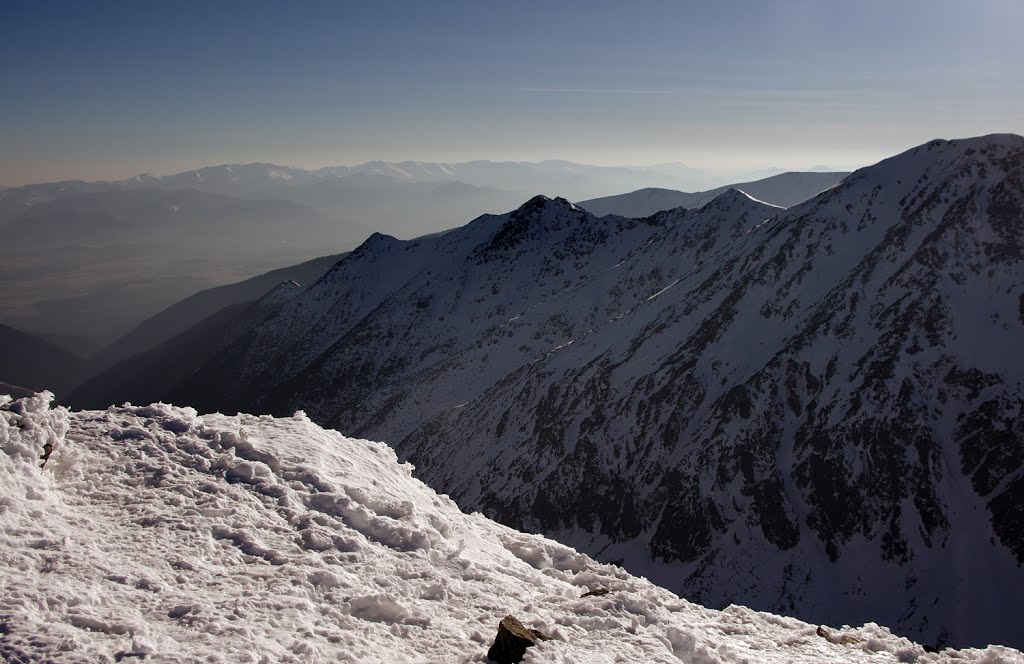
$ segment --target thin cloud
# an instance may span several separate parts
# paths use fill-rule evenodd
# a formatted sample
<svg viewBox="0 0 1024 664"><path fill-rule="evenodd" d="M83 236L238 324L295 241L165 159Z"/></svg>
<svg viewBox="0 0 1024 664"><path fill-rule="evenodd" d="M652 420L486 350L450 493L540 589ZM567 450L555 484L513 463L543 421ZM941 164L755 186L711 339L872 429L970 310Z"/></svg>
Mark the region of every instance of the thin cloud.
<svg viewBox="0 0 1024 664"><path fill-rule="evenodd" d="M600 93L623 94L674 94L673 90L652 90L630 89L594 89L572 88L520 88L519 91L532 92L569 93Z"/></svg>

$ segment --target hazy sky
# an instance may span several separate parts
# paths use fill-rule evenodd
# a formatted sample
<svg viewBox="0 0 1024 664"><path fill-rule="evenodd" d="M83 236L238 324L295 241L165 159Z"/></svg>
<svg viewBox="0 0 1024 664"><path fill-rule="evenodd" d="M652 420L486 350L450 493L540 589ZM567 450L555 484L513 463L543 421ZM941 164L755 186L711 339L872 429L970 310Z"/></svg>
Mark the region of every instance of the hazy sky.
<svg viewBox="0 0 1024 664"><path fill-rule="evenodd" d="M712 171L862 165L932 138L1024 131L1024 3L1020 0L829 0L681 2L499 2L490 0L390 2L225 2L60 2L4 0L0 5L0 185L58 179L126 177L144 171L164 173L224 162L270 161L300 166L352 164L372 159L444 161L560 158L599 164L646 164L673 161Z"/></svg>

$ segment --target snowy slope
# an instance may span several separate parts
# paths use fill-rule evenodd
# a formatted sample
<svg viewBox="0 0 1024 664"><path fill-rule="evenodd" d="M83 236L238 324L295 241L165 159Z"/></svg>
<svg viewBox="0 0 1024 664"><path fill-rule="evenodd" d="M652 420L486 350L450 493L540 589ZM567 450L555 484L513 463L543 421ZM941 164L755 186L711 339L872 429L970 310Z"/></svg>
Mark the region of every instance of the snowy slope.
<svg viewBox="0 0 1024 664"><path fill-rule="evenodd" d="M1024 488L1024 356L1012 351L1024 336L1020 299L1024 289L1024 138L994 136L955 142L937 141L853 174L839 187L757 225L643 304L518 371L467 403L442 415L399 444L400 455L416 462L421 477L457 500L514 526L541 531L605 559L616 559L689 597L720 606L740 600L756 606L852 622L870 614L923 639L958 643L1023 642L1024 621L1006 611L1024 591L1024 524L1020 509Z"/></svg>
<svg viewBox="0 0 1024 664"><path fill-rule="evenodd" d="M468 515L412 477L412 466L397 463L390 447L321 429L299 412L291 418L209 415L164 404L72 413L48 407L49 394L14 402L0 396L0 656L10 662L48 661L265 662L483 662L499 621L509 613L556 638L527 650L527 662L975 662L1020 664L1022 653L1001 647L933 653L874 624L831 632L832 640L823 639L812 624L734 606L720 612L702 608L613 566L601 564L556 542L510 530L477 514ZM581 597L587 590L608 589L606 595Z"/></svg>
<svg viewBox="0 0 1024 664"><path fill-rule="evenodd" d="M366 424L358 414L367 410L352 402L408 386L408 377L452 358L533 305L544 302L616 264L660 231L660 225L611 217L598 220L564 200L536 197L511 214L483 217L443 235L405 242L377 233L335 266L331 271L277 315L223 351L220 363L200 371L192 382L175 394L201 406L212 404L219 409L243 407L280 412L295 410L290 401L299 397L317 417L336 417L348 432ZM522 350L521 364L565 339L553 329L534 340L541 350ZM494 369L483 376L493 382L504 373ZM339 395L349 403L339 406Z"/></svg>

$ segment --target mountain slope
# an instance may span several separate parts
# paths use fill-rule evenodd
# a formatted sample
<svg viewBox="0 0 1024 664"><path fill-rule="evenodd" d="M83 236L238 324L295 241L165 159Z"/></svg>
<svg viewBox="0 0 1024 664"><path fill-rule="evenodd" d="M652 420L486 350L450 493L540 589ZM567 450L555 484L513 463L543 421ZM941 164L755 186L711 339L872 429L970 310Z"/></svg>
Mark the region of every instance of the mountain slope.
<svg viewBox="0 0 1024 664"><path fill-rule="evenodd" d="M185 380L203 364L213 358L219 345L223 342L240 317L246 316L254 304L250 302L229 305L189 327L186 331L173 336L155 348L142 351L116 362L103 371L81 382L68 394L60 398L60 403L76 408L101 408L107 405L129 402L142 403L158 400L177 384Z"/></svg>
<svg viewBox="0 0 1024 664"><path fill-rule="evenodd" d="M717 607L735 601L853 623L868 612L922 638L959 643L1020 642L1020 624L1000 611L1024 590L1024 521L1019 509L1024 485L1024 365L1017 354L1007 355L1024 333L1020 302L1024 288L1024 138L996 136L962 141L937 141L853 174L842 185L756 226L691 273L625 315L519 370L477 398L439 417L399 444L400 455L418 464L421 477L460 501L518 527L542 531L648 575L662 584Z"/></svg>
<svg viewBox="0 0 1024 664"><path fill-rule="evenodd" d="M26 333L6 325L0 324L0 380L16 385L40 390L45 389L61 390L68 389L83 377L86 367L85 360L37 336Z"/></svg>
<svg viewBox="0 0 1024 664"><path fill-rule="evenodd" d="M452 501L415 480L387 446L320 429L300 412L287 419L197 414L195 410L159 404L72 413L48 407L46 394L12 403L0 396L0 620L0 656L6 661L256 661L305 662L361 661L456 662L483 661L502 617L512 613L554 638L526 650L526 662L859 662L974 662L1020 664L1024 656L1005 647L933 653L874 624L834 631L736 606L722 612L704 609L613 566L601 564L556 542L510 530L480 516L462 514Z"/></svg>
<svg viewBox="0 0 1024 664"><path fill-rule="evenodd" d="M611 219L598 222L564 200L552 201L539 196L509 215L481 217L467 226L439 236L405 242L375 234L273 320L256 329L222 354L222 366L213 372L200 372L194 382L201 389L182 391L206 404L204 394L214 394L217 403L250 403L253 399L285 409L293 389L285 383L317 363L322 377L305 376L304 381L323 380L328 384L319 391L328 400L336 392L329 384L344 379L369 391L448 358L534 301L547 299L602 266L614 265L636 240L622 238L626 234L647 237L655 228L632 220ZM338 363L335 352L345 355L343 363L364 367L359 376L343 377L331 372ZM508 253L523 258L518 270L498 273L493 266L506 266ZM557 249L556 256L545 257L534 251L538 245ZM239 388L220 384L218 378L226 378ZM388 358L402 358L399 364L389 364Z"/></svg>
<svg viewBox="0 0 1024 664"><path fill-rule="evenodd" d="M759 200L783 207L789 207L801 202L835 185L850 173L842 172L829 173L813 172L789 172L754 181L728 185L705 191L692 193L668 189L646 188L624 194L581 201L578 205L598 216L609 214L631 217L642 217L678 207L701 207L730 188L738 189Z"/></svg>
<svg viewBox="0 0 1024 664"><path fill-rule="evenodd" d="M142 322L133 330L100 352L93 360L93 366L105 369L123 359L152 348L187 330L206 318L227 307L255 301L283 282L294 281L300 284L312 284L345 254L336 254L317 258L296 265L277 269L239 282L207 289L190 296Z"/></svg>

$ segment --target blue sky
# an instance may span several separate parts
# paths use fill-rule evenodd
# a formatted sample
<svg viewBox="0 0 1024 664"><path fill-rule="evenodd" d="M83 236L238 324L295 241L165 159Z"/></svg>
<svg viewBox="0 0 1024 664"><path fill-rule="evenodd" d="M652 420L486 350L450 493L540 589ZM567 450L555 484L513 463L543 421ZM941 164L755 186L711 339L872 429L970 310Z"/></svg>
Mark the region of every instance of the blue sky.
<svg viewBox="0 0 1024 664"><path fill-rule="evenodd" d="M564 159L603 164L680 162L709 171L747 171L761 168L854 167L933 138L1024 130L1024 4L1018 0L790 1L764 2L432 2L60 2L4 0L0 8L0 185L58 179L126 177L144 171L163 173L223 162L271 161L301 166L348 164L369 160Z"/></svg>

